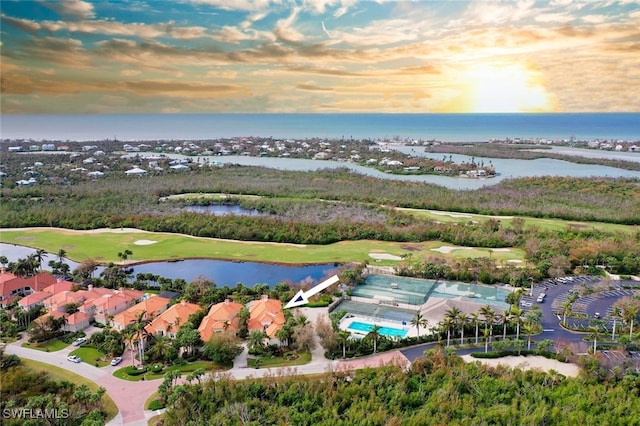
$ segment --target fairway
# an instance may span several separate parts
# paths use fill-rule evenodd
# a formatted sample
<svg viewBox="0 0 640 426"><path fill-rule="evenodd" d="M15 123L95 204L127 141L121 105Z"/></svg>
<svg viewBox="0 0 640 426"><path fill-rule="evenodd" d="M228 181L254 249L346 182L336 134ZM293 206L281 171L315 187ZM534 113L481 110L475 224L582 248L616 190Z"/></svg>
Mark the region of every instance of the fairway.
<svg viewBox="0 0 640 426"><path fill-rule="evenodd" d="M519 249L501 251L478 248L472 251L462 248L455 247L447 253L435 251L444 245L439 241L432 241L416 243L403 243L366 240L354 241L345 241L327 245L305 245L235 241L190 236L178 234L149 232L132 229L111 229L80 231L52 228L27 228L23 229L1 230L0 242L22 245L45 250L51 253L56 253L61 249L65 250L69 259L78 262L91 258L103 263L119 261L117 254L127 249L134 253L127 261L132 263L150 261L195 258L265 262L284 264L308 264L361 262L366 261L380 265L394 265L399 261L390 259L411 255L415 258L420 256L443 257L460 259L484 256L505 260L512 259L524 260L524 252ZM383 259L374 258L373 254L384 254Z"/></svg>
<svg viewBox="0 0 640 426"><path fill-rule="evenodd" d="M581 222L556 219L539 218L523 216L500 216L453 212L427 210L404 208L395 208L400 211L436 221L446 223L483 223L490 219L497 219L503 227L510 226L514 218L519 218L523 220L525 228L535 227L548 230L562 230L568 227L572 227L584 229L594 229L605 232L615 232L634 233L640 230L640 226L615 224L600 222Z"/></svg>

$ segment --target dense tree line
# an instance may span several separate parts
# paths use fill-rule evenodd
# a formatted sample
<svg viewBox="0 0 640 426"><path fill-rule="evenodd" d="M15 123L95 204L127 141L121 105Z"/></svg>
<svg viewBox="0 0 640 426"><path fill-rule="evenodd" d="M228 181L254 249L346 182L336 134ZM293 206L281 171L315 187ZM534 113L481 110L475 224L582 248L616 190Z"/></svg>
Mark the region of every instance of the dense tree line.
<svg viewBox="0 0 640 426"><path fill-rule="evenodd" d="M69 426L74 425L93 426L105 424L105 414L101 399L105 392L105 388L100 388L94 393L85 385L79 386L68 381L57 381L51 378L47 373L35 371L21 365L19 358L14 355L1 355L0 372L2 378L0 385L0 411L2 415L2 424L7 425L59 425ZM44 418L46 412L55 414L56 418ZM27 418L19 418L20 414L25 415L22 410L27 410ZM38 414L43 417L37 419Z"/></svg>
<svg viewBox="0 0 640 426"><path fill-rule="evenodd" d="M164 417L164 425L216 424L221 425L250 424L351 425L442 424L609 424L613 418L620 424L636 424L639 407L640 376L634 375L600 380L590 368L582 377L572 379L558 374L487 367L474 363L464 364L460 358L438 349L412 364L408 372L393 366L349 372L334 372L319 378L289 377L270 377L259 380L235 381L225 376L200 384L176 385L168 395L168 410Z"/></svg>
<svg viewBox="0 0 640 426"><path fill-rule="evenodd" d="M56 223L68 223L86 227L129 216L143 214L163 215L176 213L175 204L158 202L159 197L190 192L217 192L233 194L251 194L269 197L282 197L347 201L405 207L506 215L527 215L539 217L555 217L573 220L594 220L617 223L640 224L640 197L637 179L546 177L513 179L476 190L453 190L429 184L375 178L351 172L345 169L308 172L286 171L262 168L229 166L215 169L198 169L187 173L135 178L127 178L119 174L96 181L83 181L73 185L44 184L32 187L4 188L0 191L1 227Z"/></svg>

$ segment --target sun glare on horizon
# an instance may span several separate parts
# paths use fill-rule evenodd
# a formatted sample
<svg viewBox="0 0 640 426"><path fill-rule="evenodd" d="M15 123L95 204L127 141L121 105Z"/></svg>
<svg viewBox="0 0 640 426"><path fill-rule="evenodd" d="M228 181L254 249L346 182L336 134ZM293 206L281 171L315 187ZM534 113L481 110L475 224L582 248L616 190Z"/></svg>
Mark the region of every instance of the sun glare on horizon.
<svg viewBox="0 0 640 426"><path fill-rule="evenodd" d="M546 90L540 77L537 72L519 64L484 64L475 66L466 73L468 88L466 107L468 112L483 113L513 113L552 112L556 110L553 95Z"/></svg>

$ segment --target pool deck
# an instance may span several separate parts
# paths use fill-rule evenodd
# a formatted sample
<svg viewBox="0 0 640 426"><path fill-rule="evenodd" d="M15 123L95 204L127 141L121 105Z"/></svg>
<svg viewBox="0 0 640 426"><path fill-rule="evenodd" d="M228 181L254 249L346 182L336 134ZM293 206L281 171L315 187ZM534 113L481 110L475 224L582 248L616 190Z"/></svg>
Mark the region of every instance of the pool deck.
<svg viewBox="0 0 640 426"><path fill-rule="evenodd" d="M359 322L377 325L378 326L406 330L407 334L403 337L413 337L417 336L417 329L408 323L404 325L400 322L385 320L373 317L367 317L359 315L354 315L344 318L340 321L339 328L342 330L348 331L363 337L367 333L359 332L355 332L349 328L353 322ZM423 327L420 330L420 334L424 335L426 331Z"/></svg>

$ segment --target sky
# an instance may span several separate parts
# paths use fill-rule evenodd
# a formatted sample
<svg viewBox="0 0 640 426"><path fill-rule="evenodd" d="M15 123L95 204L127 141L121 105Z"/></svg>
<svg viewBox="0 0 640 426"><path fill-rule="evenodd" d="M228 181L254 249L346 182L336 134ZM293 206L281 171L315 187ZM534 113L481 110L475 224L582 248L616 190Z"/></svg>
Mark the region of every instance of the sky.
<svg viewBox="0 0 640 426"><path fill-rule="evenodd" d="M173 0L85 1L1 0L1 114L266 113L368 113L583 112L640 112L640 0L463 1L315 0Z"/></svg>

